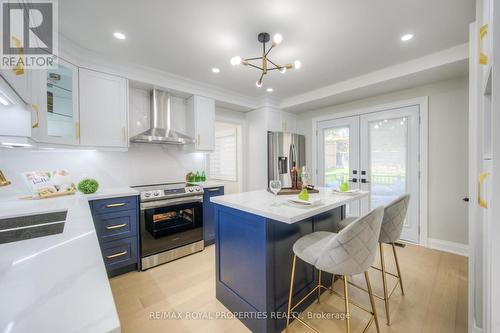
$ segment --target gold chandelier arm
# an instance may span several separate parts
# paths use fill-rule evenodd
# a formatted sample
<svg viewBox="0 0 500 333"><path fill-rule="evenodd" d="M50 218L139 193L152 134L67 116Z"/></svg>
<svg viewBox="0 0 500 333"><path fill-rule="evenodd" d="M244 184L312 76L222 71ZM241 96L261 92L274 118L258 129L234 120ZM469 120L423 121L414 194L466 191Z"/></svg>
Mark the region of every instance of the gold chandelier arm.
<svg viewBox="0 0 500 333"><path fill-rule="evenodd" d="M263 71L263 68L260 67L249 63L246 63L245 65L258 69L262 71Z"/></svg>
<svg viewBox="0 0 500 333"><path fill-rule="evenodd" d="M259 60L263 58L261 57L254 57L252 58L248 58L242 60L244 61L248 61Z"/></svg>
<svg viewBox="0 0 500 333"><path fill-rule="evenodd" d="M267 56L274 47L276 45L273 43L271 47L267 50L267 53L266 51L264 57L268 57Z"/></svg>
<svg viewBox="0 0 500 333"><path fill-rule="evenodd" d="M269 62L277 68L272 68L275 69L280 69L282 66L277 65L277 64L270 60L271 59L266 58L268 62Z"/></svg>

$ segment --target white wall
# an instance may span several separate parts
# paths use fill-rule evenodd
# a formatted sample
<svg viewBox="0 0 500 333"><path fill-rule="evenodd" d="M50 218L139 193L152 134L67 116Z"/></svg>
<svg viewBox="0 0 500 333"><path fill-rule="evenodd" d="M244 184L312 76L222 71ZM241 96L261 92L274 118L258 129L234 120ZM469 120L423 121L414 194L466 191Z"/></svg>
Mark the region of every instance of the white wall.
<svg viewBox="0 0 500 333"><path fill-rule="evenodd" d="M468 161L467 157L468 133L468 82L466 77L452 80L444 81L383 95L368 98L345 104L315 110L297 115L297 129L299 133L306 135L306 154L307 164L311 166L312 152L312 118L388 103L396 101L425 96L429 96L429 182L428 187L429 197L428 208L429 238L465 244L468 244L467 205L462 200L468 193L467 175Z"/></svg>
<svg viewBox="0 0 500 333"><path fill-rule="evenodd" d="M13 184L6 187L0 187L0 197L29 195L29 191L21 175L24 171L65 169L69 171L75 182L84 177L92 177L97 179L102 187L111 187L146 184L177 182L184 182L187 171L205 168L204 153L186 151L185 147L156 145L152 144L132 144L128 152L80 151L23 150L9 149L0 149L0 169Z"/></svg>

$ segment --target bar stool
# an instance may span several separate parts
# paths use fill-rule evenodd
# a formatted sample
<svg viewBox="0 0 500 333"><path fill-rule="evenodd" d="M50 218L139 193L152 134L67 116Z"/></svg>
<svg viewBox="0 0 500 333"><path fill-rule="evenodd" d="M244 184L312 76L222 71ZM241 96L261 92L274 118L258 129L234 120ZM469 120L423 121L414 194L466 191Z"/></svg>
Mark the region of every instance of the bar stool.
<svg viewBox="0 0 500 333"><path fill-rule="evenodd" d="M325 232L314 232L298 239L293 246L294 255L292 265L286 327L287 332L292 311L317 290L318 300L322 289L329 290L344 299L346 319L346 332L351 333L351 328L349 310L349 302L372 315L363 332L367 330L374 320L378 333L379 327L369 276L367 272L375 257L384 210L382 206L375 209L366 215L354 221L339 233ZM296 262L297 257L318 269L318 284L304 297L292 307L293 286ZM371 306L371 311L349 299L348 284L347 276L364 273ZM344 296L338 293L327 287L321 284L321 271L344 276ZM294 315L292 317L314 332L319 332L298 316Z"/></svg>
<svg viewBox="0 0 500 333"><path fill-rule="evenodd" d="M389 300L398 285L400 286L402 295L404 296L404 291L402 277L399 263L394 242L395 243L401 236L403 227L409 204L410 198L410 194L405 194L396 199L385 207L380 234L379 241L380 256L381 268L371 266L382 273L382 277L384 296L379 296L375 293L374 296L384 301L385 305L387 325L390 325L390 321ZM383 243L391 245L395 261L397 272L397 274L386 272ZM388 275L397 278L397 282L390 293L388 293L387 281L386 276ZM339 231L345 228L356 220L355 218L348 218L341 221L338 226L338 231ZM353 283L349 282L352 285L367 292L367 290Z"/></svg>

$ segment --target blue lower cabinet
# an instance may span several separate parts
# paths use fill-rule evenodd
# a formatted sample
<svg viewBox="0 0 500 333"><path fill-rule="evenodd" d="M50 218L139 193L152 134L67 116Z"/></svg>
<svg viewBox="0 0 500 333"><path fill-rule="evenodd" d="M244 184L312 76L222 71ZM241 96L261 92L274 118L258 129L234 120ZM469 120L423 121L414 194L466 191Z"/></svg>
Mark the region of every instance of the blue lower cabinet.
<svg viewBox="0 0 500 333"><path fill-rule="evenodd" d="M113 276L137 269L138 255L137 239L134 237L122 239L108 242L101 244L101 248L105 265L109 276Z"/></svg>
<svg viewBox="0 0 500 333"><path fill-rule="evenodd" d="M139 250L139 205L137 196L97 200L90 202L93 219L101 249L105 266L109 277L140 269Z"/></svg>
<svg viewBox="0 0 500 333"><path fill-rule="evenodd" d="M212 197L224 195L224 189L223 185L218 187L206 188L204 189L203 210L203 218L204 242L205 246L209 245L214 244L215 240L214 210L214 204L210 202L210 198Z"/></svg>

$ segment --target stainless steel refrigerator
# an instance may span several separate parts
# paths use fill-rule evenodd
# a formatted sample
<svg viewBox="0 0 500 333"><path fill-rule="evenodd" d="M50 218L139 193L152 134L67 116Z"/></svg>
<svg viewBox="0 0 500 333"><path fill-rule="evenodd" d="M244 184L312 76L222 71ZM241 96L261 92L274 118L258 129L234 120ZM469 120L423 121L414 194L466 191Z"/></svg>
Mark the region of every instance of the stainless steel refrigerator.
<svg viewBox="0 0 500 333"><path fill-rule="evenodd" d="M294 166L301 168L306 164L305 147L305 136L297 134L281 132L268 132L268 187L270 180L280 180L283 188L292 186L292 182L290 174L290 170Z"/></svg>

